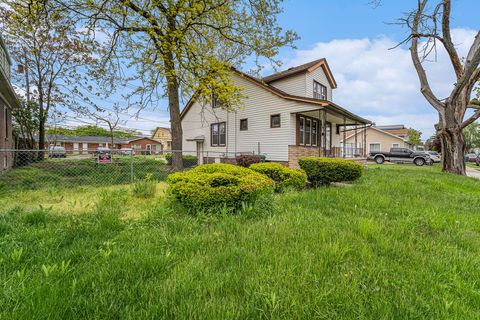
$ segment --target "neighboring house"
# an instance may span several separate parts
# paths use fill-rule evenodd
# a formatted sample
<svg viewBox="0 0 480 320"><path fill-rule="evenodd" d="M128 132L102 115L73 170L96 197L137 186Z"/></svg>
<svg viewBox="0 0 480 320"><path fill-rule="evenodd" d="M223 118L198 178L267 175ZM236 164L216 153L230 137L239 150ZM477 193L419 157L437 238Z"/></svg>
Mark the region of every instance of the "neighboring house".
<svg viewBox="0 0 480 320"><path fill-rule="evenodd" d="M410 148L414 147L408 142L408 140L400 136L394 134L388 131L380 129L380 126L372 126L358 130L357 134L363 135L365 132L366 138L367 153L378 151L388 151L392 148ZM347 155L348 157L352 156L352 151L355 147L355 134L351 131L347 131L346 144ZM359 146L358 143L358 138L357 141L357 146Z"/></svg>
<svg viewBox="0 0 480 320"><path fill-rule="evenodd" d="M2 38L0 36L0 172L5 171L12 167L14 163L14 157L13 152L5 150L14 149L14 140L12 130L12 109L15 108L20 107L20 102L15 93L10 81L10 74L11 60L8 51Z"/></svg>
<svg viewBox="0 0 480 320"><path fill-rule="evenodd" d="M409 129L407 128L403 125L383 125L379 126L374 126L379 129L395 135L400 137L406 140L408 140L409 133Z"/></svg>
<svg viewBox="0 0 480 320"><path fill-rule="evenodd" d="M161 127L157 127L151 138L160 142L164 146L164 150L171 150L171 145L172 141L171 130L170 128Z"/></svg>
<svg viewBox="0 0 480 320"><path fill-rule="evenodd" d="M150 138L144 137L140 137L138 138L128 139L123 143L122 144L122 148L130 148L137 152L135 153L140 153L144 152L149 153L153 153L157 154L163 151L163 147L162 143L156 140Z"/></svg>
<svg viewBox="0 0 480 320"><path fill-rule="evenodd" d="M318 156L341 157L340 140L340 127L354 125L363 126L371 122L332 102L332 91L338 86L325 59L319 59L303 65L280 72L262 79L258 79L234 69L232 73L233 82L238 86L243 88L242 94L246 96L241 107L233 111L228 111L220 107L220 103L213 98L215 105L207 104L202 97L193 96L182 111L181 115L183 134L183 147L185 151L196 151L201 164L208 156L208 161L229 162L239 153L253 153L265 155L267 160L276 161L295 167L300 156ZM365 156L362 149L359 156Z"/></svg>
<svg viewBox="0 0 480 320"><path fill-rule="evenodd" d="M46 148L53 146L62 146L68 151L77 152L81 154L90 152L102 147L113 149L129 148L139 151L151 151L155 153L160 153L163 149L162 144L155 140L146 137L124 138L118 138L114 137L114 143L112 146L110 137L98 136L82 136L60 135L46 135ZM38 135L34 138L38 141Z"/></svg>

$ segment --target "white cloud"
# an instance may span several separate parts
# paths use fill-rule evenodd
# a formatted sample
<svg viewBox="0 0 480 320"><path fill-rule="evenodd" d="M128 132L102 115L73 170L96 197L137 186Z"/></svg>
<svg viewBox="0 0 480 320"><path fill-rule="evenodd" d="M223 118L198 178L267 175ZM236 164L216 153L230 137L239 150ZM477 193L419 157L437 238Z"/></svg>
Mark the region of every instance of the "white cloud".
<svg viewBox="0 0 480 320"><path fill-rule="evenodd" d="M373 39L344 39L317 43L310 49L296 51L294 57L286 62L287 67L297 65L323 57L327 59L329 64L338 83L338 87L333 94L334 101L354 112L374 121L378 124L403 124L419 129L424 133L423 139L428 138L434 131L434 125L438 120L437 114L420 93L418 78L413 66L408 49L402 47L390 49L398 43L390 38L383 36ZM432 88L439 98L447 97L455 81L452 67L445 52L439 50L436 61L426 62L425 67L429 76ZM452 38L462 58L466 55L477 31L466 29L453 29Z"/></svg>

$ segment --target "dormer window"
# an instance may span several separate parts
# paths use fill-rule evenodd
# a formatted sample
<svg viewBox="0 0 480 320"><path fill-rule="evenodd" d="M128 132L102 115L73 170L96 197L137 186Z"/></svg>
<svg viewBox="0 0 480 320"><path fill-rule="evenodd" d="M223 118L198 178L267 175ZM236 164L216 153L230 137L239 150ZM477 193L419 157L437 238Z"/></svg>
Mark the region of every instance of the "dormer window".
<svg viewBox="0 0 480 320"><path fill-rule="evenodd" d="M323 85L316 81L314 81L313 84L313 97L316 99L327 100L327 87Z"/></svg>
<svg viewBox="0 0 480 320"><path fill-rule="evenodd" d="M218 108L222 106L222 103L219 101L218 97L214 94L216 93L212 93L212 108Z"/></svg>

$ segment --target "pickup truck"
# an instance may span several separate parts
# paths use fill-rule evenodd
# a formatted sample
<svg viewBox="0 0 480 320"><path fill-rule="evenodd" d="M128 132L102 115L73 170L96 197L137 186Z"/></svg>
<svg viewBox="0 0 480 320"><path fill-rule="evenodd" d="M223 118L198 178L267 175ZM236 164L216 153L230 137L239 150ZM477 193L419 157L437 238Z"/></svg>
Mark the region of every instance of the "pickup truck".
<svg viewBox="0 0 480 320"><path fill-rule="evenodd" d="M375 151L370 153L368 158L374 160L377 164L381 164L386 161L398 163L413 163L418 166L429 165L433 164L432 160L428 154L422 151L415 151L405 148L391 148L389 152L385 152Z"/></svg>

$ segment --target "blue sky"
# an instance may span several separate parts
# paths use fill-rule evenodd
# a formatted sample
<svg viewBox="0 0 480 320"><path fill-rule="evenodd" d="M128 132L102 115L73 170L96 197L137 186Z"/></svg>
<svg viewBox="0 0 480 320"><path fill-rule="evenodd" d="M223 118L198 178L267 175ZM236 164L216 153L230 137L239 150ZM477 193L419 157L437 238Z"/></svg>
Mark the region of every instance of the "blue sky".
<svg viewBox="0 0 480 320"><path fill-rule="evenodd" d="M279 57L284 63L285 68L323 57L327 59L339 85L333 94L333 101L352 111L381 125L390 124L401 124L421 130L425 140L434 133L433 125L437 122L437 115L420 94L417 76L413 68L407 47L389 50L406 37L406 29L398 25L387 24L394 22L406 12L415 7L417 0L384 0L381 6L374 8L369 0L284 0L284 12L277 18L282 28L296 31L301 38L296 44L297 50L286 48L281 50ZM453 0L452 17L453 39L461 55L466 54L475 34L480 28L480 22L478 18L479 0ZM431 78L432 87L439 97L443 98L448 95L454 81L450 65L443 52L439 52L438 61L426 64L426 68ZM169 126L169 119L167 109L167 101L162 101L156 110L147 110L142 112L139 119L129 119L125 126L147 132L157 126ZM106 102L107 108L115 102L115 97ZM266 69L265 74L274 71Z"/></svg>

